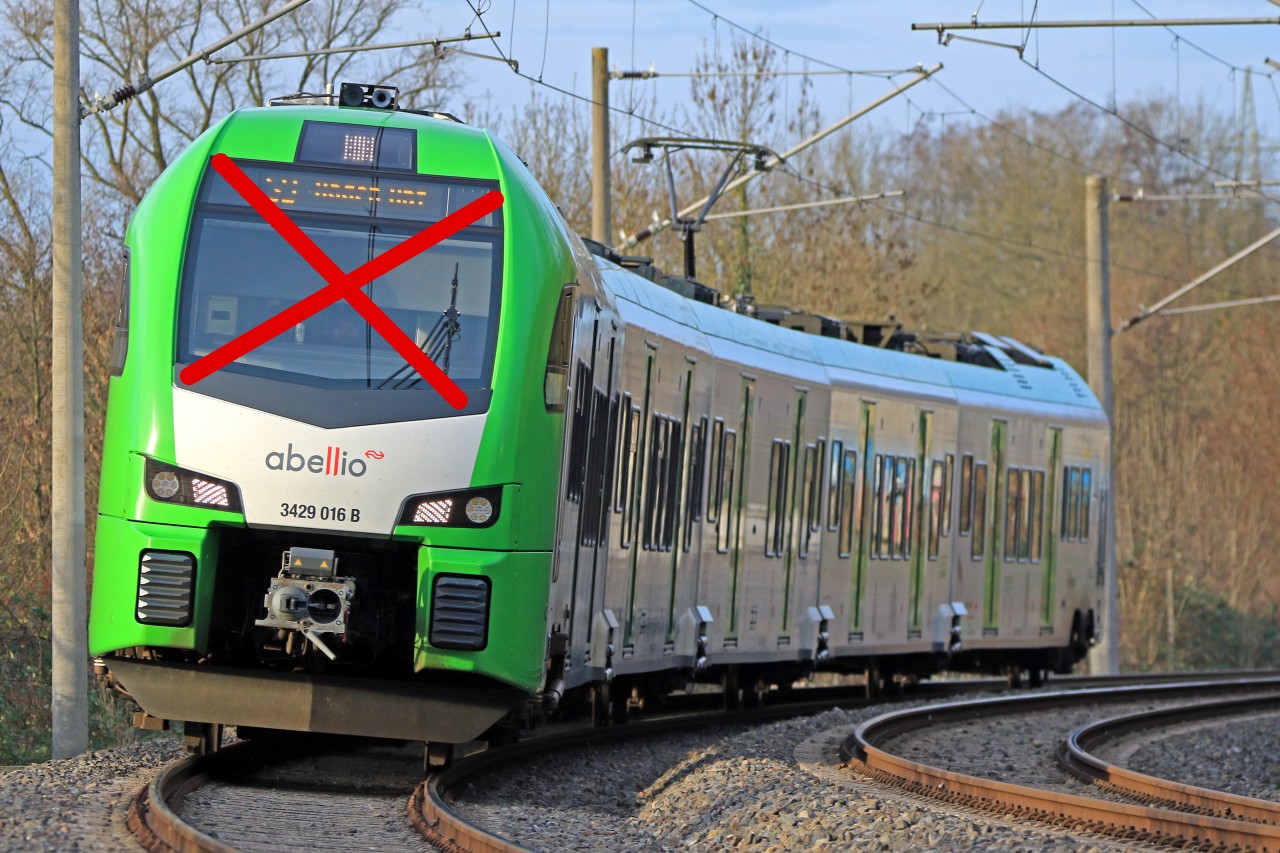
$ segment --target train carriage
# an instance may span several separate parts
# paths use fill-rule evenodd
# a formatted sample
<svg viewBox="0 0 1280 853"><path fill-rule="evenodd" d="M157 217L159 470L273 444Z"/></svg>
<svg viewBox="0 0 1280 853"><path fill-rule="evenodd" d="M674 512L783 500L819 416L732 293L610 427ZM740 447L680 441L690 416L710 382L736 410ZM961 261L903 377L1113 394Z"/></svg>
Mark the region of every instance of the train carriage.
<svg viewBox="0 0 1280 853"><path fill-rule="evenodd" d="M602 721L693 680L722 681L730 702L819 668L866 673L873 688L895 673L1068 669L1096 636L1109 429L1097 402L1067 365L1010 339L974 334L952 341L946 359L799 331L679 295L654 271L589 248L572 233L516 155L488 133L443 116L397 109L392 97L365 90L346 105L299 102L233 113L174 160L140 205L126 237L130 260L112 369L89 635L101 676L139 705L139 725L185 722L193 749L216 749L221 726L392 737L445 744L496 736L591 699ZM383 335L369 304L438 365L466 401L445 399ZM281 316L291 320L200 379L191 370ZM340 294L334 283L389 253L400 260ZM408 253L409 240L442 222L455 223L430 249ZM286 215L298 232L266 220L253 201ZM494 191L502 207L458 222Z"/></svg>

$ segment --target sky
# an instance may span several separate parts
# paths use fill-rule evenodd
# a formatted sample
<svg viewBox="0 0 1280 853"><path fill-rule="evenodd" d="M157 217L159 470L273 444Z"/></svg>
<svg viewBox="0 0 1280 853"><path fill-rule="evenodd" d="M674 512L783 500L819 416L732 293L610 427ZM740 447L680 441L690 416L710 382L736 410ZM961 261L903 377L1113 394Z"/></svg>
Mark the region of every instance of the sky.
<svg viewBox="0 0 1280 853"><path fill-rule="evenodd" d="M912 23L966 22L977 12L979 22L1039 20L1126 20L1158 18L1280 18L1280 0L854 0L812 0L806 3L748 0L493 0L479 4L483 20L478 22L466 0L431 0L421 35L454 35L467 29L501 31L496 47L519 62L520 72L546 84L542 96L561 98L550 86L588 96L592 47L608 47L611 68L672 74L691 70L699 53L723 51L732 39L761 34L781 48L784 66L792 70L880 70L944 64L934 83L922 84L877 110L872 120L908 129L915 121L973 121L971 110L991 117L1002 109L1032 108L1053 111L1086 98L1105 108L1158 94L1174 96L1187 107L1202 99L1227 111L1240 110L1247 76L1251 78L1256 114L1265 142L1280 133L1280 83L1265 59L1280 56L1280 27L1275 24L1027 30L955 31L955 35L1026 47L1021 59L1014 48L958 41L942 46L935 31L911 31ZM468 81L460 96L478 106L506 110L526 103L536 83L516 76L504 64L459 56L455 66ZM886 78L843 73L813 78L824 120L833 120L894 88ZM686 77L612 83L611 102L624 107L654 96L663 108L686 103L691 89ZM493 55L496 46L477 42L465 47ZM800 84L793 77L783 92L794 97ZM463 104L447 103L443 107L464 113Z"/></svg>

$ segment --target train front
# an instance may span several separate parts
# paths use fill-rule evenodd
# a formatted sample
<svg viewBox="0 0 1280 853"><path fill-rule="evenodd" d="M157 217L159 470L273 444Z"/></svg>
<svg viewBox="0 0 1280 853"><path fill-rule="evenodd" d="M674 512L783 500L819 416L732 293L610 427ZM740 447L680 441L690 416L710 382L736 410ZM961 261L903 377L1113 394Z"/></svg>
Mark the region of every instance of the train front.
<svg viewBox="0 0 1280 853"><path fill-rule="evenodd" d="M445 120L372 107L285 106L236 112L201 137L164 172L137 211L127 236L130 266L111 381L94 564L90 641L101 674L140 704L142 726L165 720L457 743L478 736L541 690L545 674L555 484L564 416L546 396L546 355L558 294L575 273L560 219L517 158L485 132ZM477 201L501 192L502 207L478 214ZM440 371L418 371L420 353Z"/></svg>

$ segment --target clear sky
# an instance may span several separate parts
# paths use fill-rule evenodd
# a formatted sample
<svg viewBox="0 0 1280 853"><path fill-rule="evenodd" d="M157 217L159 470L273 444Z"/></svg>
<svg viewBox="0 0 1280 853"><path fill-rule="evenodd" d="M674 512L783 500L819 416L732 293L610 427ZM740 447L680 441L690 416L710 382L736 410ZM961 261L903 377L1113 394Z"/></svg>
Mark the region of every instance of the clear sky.
<svg viewBox="0 0 1280 853"><path fill-rule="evenodd" d="M1239 108L1250 68L1256 113L1266 142L1280 132L1280 86L1264 59L1280 55L1280 26L1273 24L1106 29L956 31L959 35L1026 47L1022 58L1011 48L957 41L943 47L934 32L911 31L911 23L968 21L977 10L979 21L1027 20L1034 8L1037 20L1053 20L1239 17L1280 19L1280 0L1038 0L812 0L806 3L745 0L492 0L480 7L488 29L501 31L500 51L519 60L521 72L582 96L589 94L591 48L608 47L612 67L674 73L690 70L698 53L723 48L744 29L764 35L783 48L784 64L791 69L816 69L900 69L944 63L936 84L922 84L877 112L876 122L900 123L904 130L914 121L958 121L971 108L990 116L1006 106L1057 110L1078 99L1065 86L1105 107L1156 94L1176 95L1188 107L1202 97L1228 111ZM472 101L503 109L527 102L533 84L514 75L502 64L463 57L456 66L469 80L464 93ZM878 77L837 75L814 78L824 118L830 121L889 90L892 84ZM432 0L423 35L446 35L483 29L464 0ZM651 92L665 108L688 100L689 80L669 78L611 86L613 104L627 104ZM494 54L492 43L475 50Z"/></svg>

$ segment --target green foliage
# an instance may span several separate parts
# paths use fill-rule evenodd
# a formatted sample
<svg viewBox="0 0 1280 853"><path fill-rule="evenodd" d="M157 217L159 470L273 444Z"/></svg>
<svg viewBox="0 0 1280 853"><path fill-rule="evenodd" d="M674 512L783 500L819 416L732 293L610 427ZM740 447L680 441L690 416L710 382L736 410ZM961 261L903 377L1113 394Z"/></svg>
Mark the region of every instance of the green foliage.
<svg viewBox="0 0 1280 853"><path fill-rule="evenodd" d="M24 593L13 597L0 608L0 759L0 765L18 765L49 760L51 754L51 665L50 614L44 603L31 593ZM90 749L97 749L134 741L138 734L130 725L130 709L114 695L95 684L88 685Z"/></svg>
<svg viewBox="0 0 1280 853"><path fill-rule="evenodd" d="M1220 593L1189 583L1179 589L1175 596L1177 615L1175 630L1176 639L1170 669L1181 670L1256 668L1274 667L1280 659L1280 628L1274 610L1263 614L1248 613L1231 606Z"/></svg>

